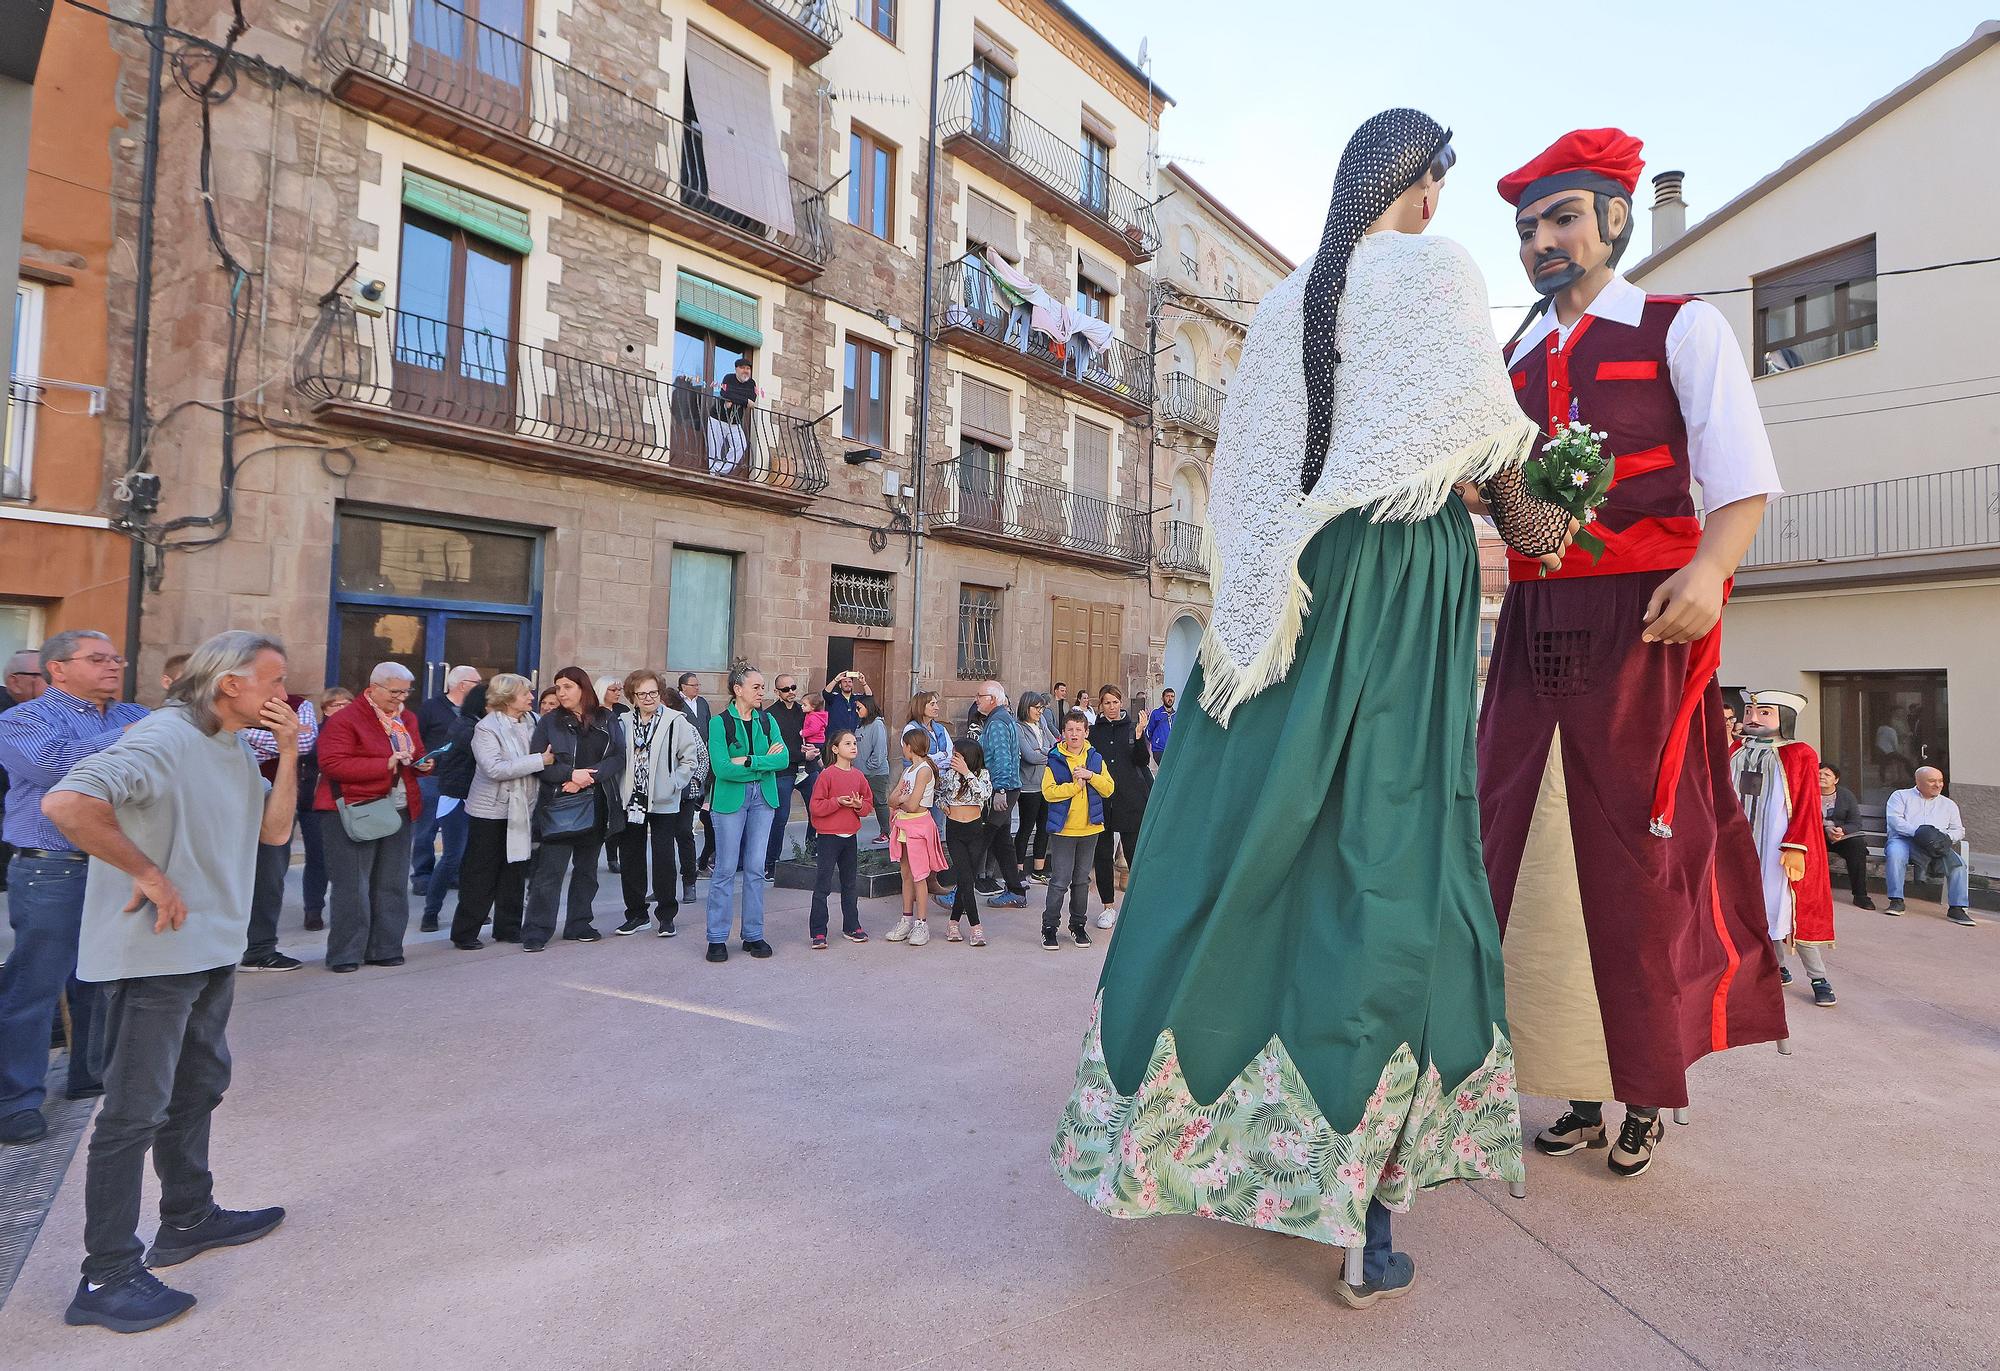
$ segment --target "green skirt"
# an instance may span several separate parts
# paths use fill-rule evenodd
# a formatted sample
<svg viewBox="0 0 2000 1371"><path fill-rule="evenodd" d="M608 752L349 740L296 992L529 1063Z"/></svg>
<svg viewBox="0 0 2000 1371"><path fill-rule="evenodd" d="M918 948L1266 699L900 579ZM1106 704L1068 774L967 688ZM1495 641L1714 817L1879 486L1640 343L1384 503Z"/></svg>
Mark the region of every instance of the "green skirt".
<svg viewBox="0 0 2000 1371"><path fill-rule="evenodd" d="M1460 1178L1521 1179L1521 1136L1505 1017L1499 936L1481 856L1474 748L1479 576L1475 538L1461 503L1418 523L1371 523L1363 510L1335 519L1309 542L1298 568L1313 596L1288 677L1237 707L1226 729L1199 708L1183 709L1146 814L1075 1084L1052 1151L1059 1177L1095 1207L1121 1217L1188 1212L1346 1246L1358 1244L1369 1200L1405 1210L1414 1190ZM1201 698L1199 670L1185 694Z"/></svg>

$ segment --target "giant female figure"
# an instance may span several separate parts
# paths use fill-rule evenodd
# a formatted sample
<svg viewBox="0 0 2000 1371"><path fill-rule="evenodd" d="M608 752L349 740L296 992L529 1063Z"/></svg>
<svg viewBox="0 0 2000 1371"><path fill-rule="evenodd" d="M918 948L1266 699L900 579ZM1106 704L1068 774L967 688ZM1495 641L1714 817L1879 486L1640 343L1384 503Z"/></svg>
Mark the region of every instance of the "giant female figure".
<svg viewBox="0 0 2000 1371"><path fill-rule="evenodd" d="M1155 792L1053 1158L1065 1184L1116 1217L1192 1213L1366 1251L1334 1289L1359 1306L1408 1289L1414 1266L1389 1246L1389 1210L1406 1210L1416 1191L1456 1179L1521 1179L1521 1144L1496 923L1482 864L1473 766L1479 568L1471 519L1453 487L1477 482L1510 544L1533 557L1562 551L1568 516L1523 494L1519 469L1536 435L1511 398L1477 270L1459 245L1424 235L1452 160L1447 130L1415 110L1390 110L1365 122L1345 148L1319 253L1262 301L1223 417L1208 535L1215 609L1185 710Z"/></svg>

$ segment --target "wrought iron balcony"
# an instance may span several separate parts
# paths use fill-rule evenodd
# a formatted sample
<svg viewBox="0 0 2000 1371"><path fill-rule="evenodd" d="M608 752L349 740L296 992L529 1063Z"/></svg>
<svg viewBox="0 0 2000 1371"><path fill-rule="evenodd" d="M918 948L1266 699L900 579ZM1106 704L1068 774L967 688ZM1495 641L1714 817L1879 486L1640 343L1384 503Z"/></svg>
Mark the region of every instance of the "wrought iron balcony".
<svg viewBox="0 0 2000 1371"><path fill-rule="evenodd" d="M1152 553L1147 511L1049 483L1010 474L962 458L931 467L926 474L923 517L933 533L1019 551L1023 544L1050 555L1134 572L1144 567Z"/></svg>
<svg viewBox="0 0 2000 1371"><path fill-rule="evenodd" d="M1152 208L1139 192L1086 160L1077 138L1067 138L1026 116L1014 104L974 81L973 73L965 70L947 79L940 94L938 134L942 148L997 178L1133 264L1149 260L1160 246L1160 234Z"/></svg>
<svg viewBox="0 0 2000 1371"><path fill-rule="evenodd" d="M337 0L318 43L319 61L332 73L334 95L347 103L554 184L570 194L661 227L797 284L809 282L822 272L831 252L823 192L791 178L793 230L765 223L713 199L701 133L625 90L595 78L439 0Z"/></svg>
<svg viewBox="0 0 2000 1371"><path fill-rule="evenodd" d="M1203 554L1203 527L1199 524L1178 520L1168 520L1163 523L1157 559L1158 564L1163 570L1200 579L1207 579L1208 567Z"/></svg>
<svg viewBox="0 0 2000 1371"><path fill-rule="evenodd" d="M1221 415L1226 393L1183 372L1174 372L1167 374L1161 396L1160 410L1163 421L1214 438L1218 435Z"/></svg>
<svg viewBox="0 0 2000 1371"><path fill-rule="evenodd" d="M953 347L1132 418L1150 414L1153 397L1152 366L1146 352L1115 338L1107 350L1094 351L1079 365L1079 339L1063 344L1014 315L983 259L968 257L944 264L938 285L936 326L943 341Z"/></svg>
<svg viewBox="0 0 2000 1371"><path fill-rule="evenodd" d="M713 7L782 49L803 65L812 65L826 57L843 32L836 0L709 0Z"/></svg>
<svg viewBox="0 0 2000 1371"><path fill-rule="evenodd" d="M801 508L828 484L824 457L813 423L753 406L729 405L693 380L667 381L392 309L361 316L343 299L324 307L296 366L295 383L324 416L428 446L459 450L541 468L556 466L619 480L661 483L709 498Z"/></svg>
<svg viewBox="0 0 2000 1371"><path fill-rule="evenodd" d="M1961 564L1991 564L2000 550L2000 464L1785 495L1769 508L1742 568L1745 573L1767 573L1789 568L1811 570L1817 580L1832 572L1846 579L1875 579L1907 574L1929 574Z"/></svg>

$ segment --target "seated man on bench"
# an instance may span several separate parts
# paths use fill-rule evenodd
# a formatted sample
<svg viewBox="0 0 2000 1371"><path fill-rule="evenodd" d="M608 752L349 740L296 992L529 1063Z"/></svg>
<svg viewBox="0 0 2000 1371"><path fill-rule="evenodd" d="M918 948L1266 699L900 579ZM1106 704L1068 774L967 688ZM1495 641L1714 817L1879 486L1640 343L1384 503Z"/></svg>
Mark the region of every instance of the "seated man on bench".
<svg viewBox="0 0 2000 1371"><path fill-rule="evenodd" d="M1964 824L1955 802L1943 794L1945 775L1933 766L1916 770L1914 787L1891 794L1886 808L1885 877L1889 899L1887 912L1896 916L1904 912L1903 890L1907 864L1914 859L1925 867L1942 866L1950 921L1966 927L1977 926L1966 909L1969 902L1969 869L1958 847L1965 839Z"/></svg>

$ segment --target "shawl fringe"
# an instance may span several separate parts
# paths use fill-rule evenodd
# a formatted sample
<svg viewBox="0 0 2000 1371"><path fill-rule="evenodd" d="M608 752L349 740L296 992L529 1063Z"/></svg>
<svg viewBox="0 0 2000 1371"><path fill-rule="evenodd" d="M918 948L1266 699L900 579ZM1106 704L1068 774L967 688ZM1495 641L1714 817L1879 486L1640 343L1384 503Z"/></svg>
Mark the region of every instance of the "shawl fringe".
<svg viewBox="0 0 2000 1371"><path fill-rule="evenodd" d="M1372 508L1371 522L1416 522L1436 514L1460 482L1482 483L1527 460L1540 433L1534 423L1523 415L1518 421L1435 462L1401 484L1343 504L1319 504L1327 517L1289 551L1286 599L1273 635L1248 665L1239 668L1212 627L1204 636L1198 656L1205 677L1200 707L1226 728L1236 707L1286 678L1294 662L1298 640L1311 606L1311 591L1297 569L1305 548L1327 523L1356 508ZM1220 582L1222 569L1211 526L1204 524L1203 555L1213 585Z"/></svg>

